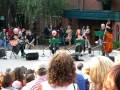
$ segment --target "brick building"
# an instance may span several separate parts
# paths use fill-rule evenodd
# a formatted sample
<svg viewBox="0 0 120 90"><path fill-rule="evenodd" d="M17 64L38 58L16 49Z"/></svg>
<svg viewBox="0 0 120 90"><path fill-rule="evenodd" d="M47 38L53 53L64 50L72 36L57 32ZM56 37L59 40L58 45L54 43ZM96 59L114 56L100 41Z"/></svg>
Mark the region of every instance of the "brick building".
<svg viewBox="0 0 120 90"><path fill-rule="evenodd" d="M120 39L120 0L108 0L106 1L111 1L111 4L109 8L107 9L109 10L105 9L104 8L104 4L103 6L102 0L70 0L70 8L64 12L64 17L63 21L65 26L69 24L73 27L79 27L77 26L81 27L85 25L90 25L92 30L94 31L99 29L100 28L100 24L102 23L106 23L108 19L110 19L112 23L112 27L113 31L114 41L119 41Z"/></svg>

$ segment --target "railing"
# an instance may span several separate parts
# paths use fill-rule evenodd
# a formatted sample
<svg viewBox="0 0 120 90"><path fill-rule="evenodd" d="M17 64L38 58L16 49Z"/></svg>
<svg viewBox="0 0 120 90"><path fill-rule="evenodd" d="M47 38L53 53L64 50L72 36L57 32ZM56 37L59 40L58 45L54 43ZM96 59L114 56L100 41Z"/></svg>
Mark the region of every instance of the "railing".
<svg viewBox="0 0 120 90"><path fill-rule="evenodd" d="M120 21L120 12L108 11L101 11L103 10L99 11L87 10L82 11L78 9L73 9L69 10L65 10L64 13L64 17L71 18L83 19L87 19L100 20L106 20L110 19L111 20Z"/></svg>

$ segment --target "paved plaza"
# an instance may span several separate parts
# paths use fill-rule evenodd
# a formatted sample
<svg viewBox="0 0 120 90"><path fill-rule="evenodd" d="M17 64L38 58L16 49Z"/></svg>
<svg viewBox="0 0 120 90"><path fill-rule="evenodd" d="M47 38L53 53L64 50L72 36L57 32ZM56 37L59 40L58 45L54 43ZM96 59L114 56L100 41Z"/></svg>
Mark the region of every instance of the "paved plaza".
<svg viewBox="0 0 120 90"><path fill-rule="evenodd" d="M24 66L28 68L34 69L36 65L41 64L39 63L44 63L48 64L51 59L52 55L49 49L45 49L43 53L43 49L42 48L40 49L34 49L28 50L26 49L25 51L26 53L35 52L39 53L39 58L40 59L36 60L27 61L26 58L21 58L21 54L19 53L16 59L13 54L11 58L10 59L11 51L6 51L7 57L7 59L0 59L0 71L4 71L3 72L8 68L14 69L15 67ZM90 60L93 56L97 56L102 54L101 53L99 50L95 50L94 53L92 51L92 56L88 54L87 50L82 57L81 55L80 58L84 60L85 61L75 61L76 65L78 62L87 63L89 60L90 62ZM109 55L111 56L115 56L120 55L120 51L113 50L111 54ZM69 49L69 51L67 50L65 50L71 53L71 54L75 52L73 49Z"/></svg>

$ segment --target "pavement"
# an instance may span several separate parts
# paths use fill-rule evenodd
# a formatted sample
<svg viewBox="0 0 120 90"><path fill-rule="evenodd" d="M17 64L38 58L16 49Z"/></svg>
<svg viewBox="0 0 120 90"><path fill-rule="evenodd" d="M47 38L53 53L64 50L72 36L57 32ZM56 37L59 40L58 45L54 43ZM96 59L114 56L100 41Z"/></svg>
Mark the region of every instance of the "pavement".
<svg viewBox="0 0 120 90"><path fill-rule="evenodd" d="M52 54L50 50L49 50L47 46L40 46L34 49L28 50L30 49L25 49L25 53L36 52L39 54L39 59L37 60L33 60L29 61L25 59L27 58L21 58L21 53L18 54L16 59L13 54L10 59L11 51L6 51L6 55L7 59L2 59L1 57L0 62L0 72L5 72L7 68L8 69L9 68L13 70L13 69L17 67L24 66L27 68L35 69L33 68L37 67L35 66L42 63L46 63L44 64L48 65L50 60L51 60ZM75 61L76 66L79 62L84 63L85 63L89 62L92 57L96 56L101 55L101 51L97 50L94 50L90 56L87 51L85 52L83 56L79 56L79 58L85 60L83 61ZM115 56L120 55L120 51L114 50L113 50L111 54L110 52L110 56ZM74 49L75 48L66 48L66 51L72 54L73 53L75 52Z"/></svg>

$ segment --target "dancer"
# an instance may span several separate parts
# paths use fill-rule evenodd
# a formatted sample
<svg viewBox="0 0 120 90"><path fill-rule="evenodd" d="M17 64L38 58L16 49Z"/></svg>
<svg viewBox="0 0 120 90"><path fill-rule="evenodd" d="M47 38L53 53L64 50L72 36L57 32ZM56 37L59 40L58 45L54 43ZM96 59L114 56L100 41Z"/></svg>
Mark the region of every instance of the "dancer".
<svg viewBox="0 0 120 90"><path fill-rule="evenodd" d="M57 50L59 49L60 40L57 38L57 32L58 31L54 30L52 32L52 37L53 38L49 39L49 43L50 43L49 47L52 52L53 55L56 51Z"/></svg>
<svg viewBox="0 0 120 90"><path fill-rule="evenodd" d="M82 56L81 51L82 53L82 49L85 53L85 42L84 38L81 34L80 32L82 31L79 29L77 29L76 34L77 37L75 41L76 46L75 51L76 52L80 53L81 57Z"/></svg>
<svg viewBox="0 0 120 90"><path fill-rule="evenodd" d="M70 26L68 26L66 32L67 35L66 40L69 44L69 46L71 46L72 34L72 30Z"/></svg>

